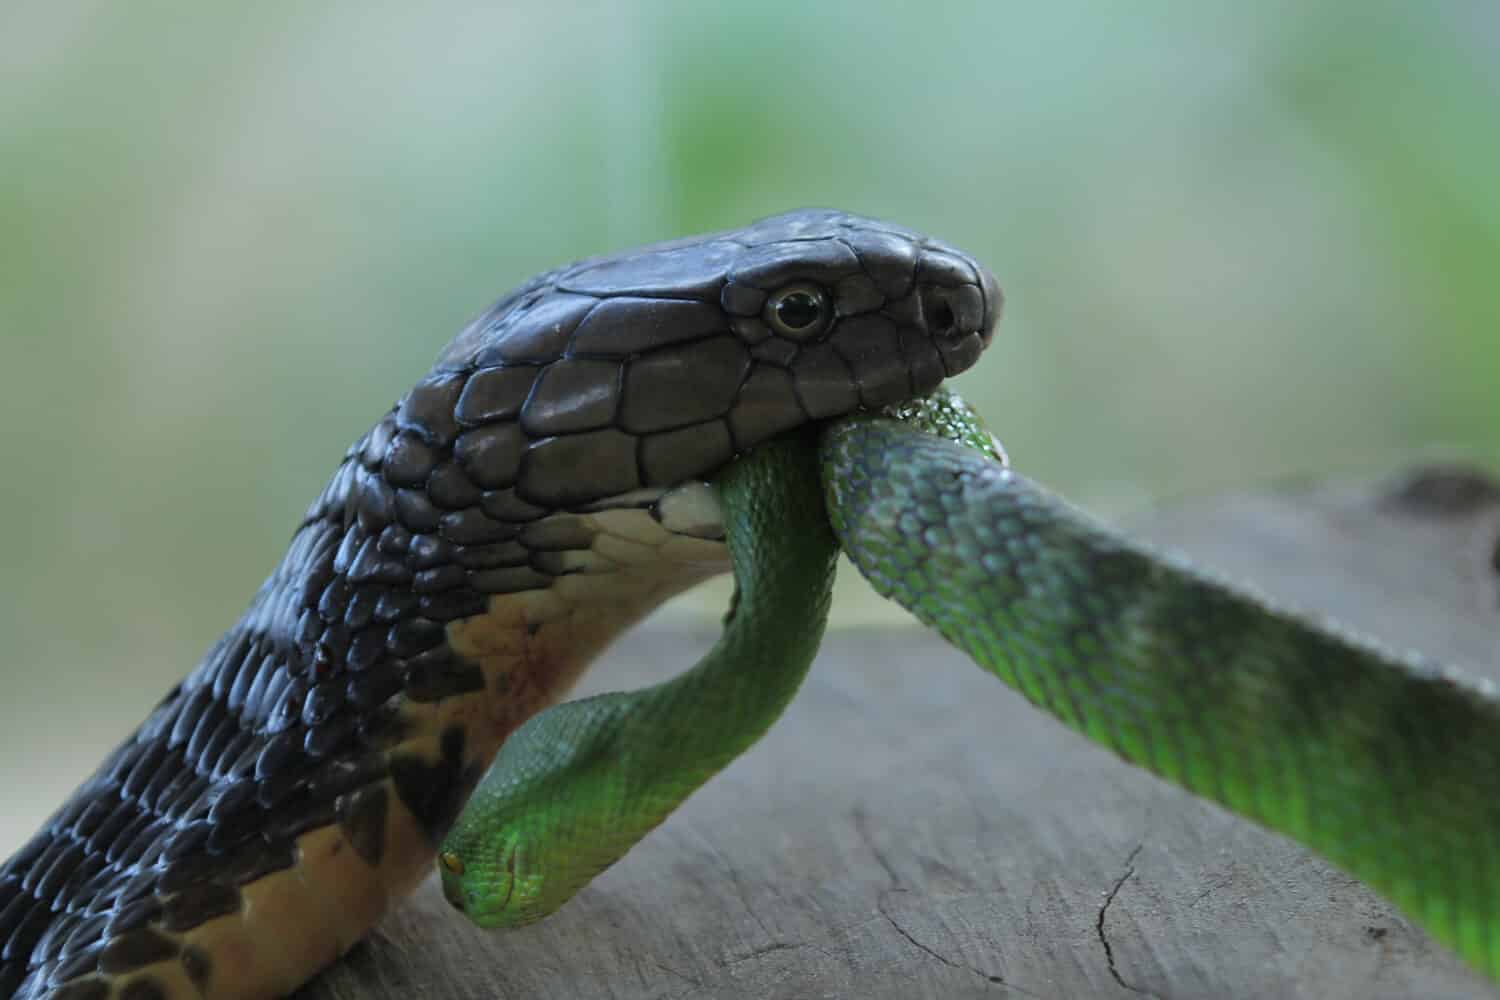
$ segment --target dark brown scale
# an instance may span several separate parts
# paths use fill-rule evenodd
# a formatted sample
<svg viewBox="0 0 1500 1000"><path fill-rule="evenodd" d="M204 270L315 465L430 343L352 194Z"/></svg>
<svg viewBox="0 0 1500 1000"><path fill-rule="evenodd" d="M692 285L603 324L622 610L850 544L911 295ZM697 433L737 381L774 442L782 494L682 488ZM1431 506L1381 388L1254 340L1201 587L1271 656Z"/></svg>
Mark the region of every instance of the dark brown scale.
<svg viewBox="0 0 1500 1000"><path fill-rule="evenodd" d="M301 717L302 724L311 728L323 725L337 712L342 708L346 700L342 684L334 682L325 682L319 684L308 693L304 701Z"/></svg>
<svg viewBox="0 0 1500 1000"><path fill-rule="evenodd" d="M85 847L75 840L59 838L61 848L31 892L40 898L54 898L81 861L85 853Z"/></svg>
<svg viewBox="0 0 1500 1000"><path fill-rule="evenodd" d="M620 426L633 434L672 429L726 415L732 407L737 393L752 363L747 349L739 339L727 332L722 336L656 351L630 362L625 375L625 397L620 414Z"/></svg>
<svg viewBox="0 0 1500 1000"><path fill-rule="evenodd" d="M478 665L467 661L444 648L438 648L419 655L408 662L403 679L405 694L414 702L429 703L455 696L484 690L486 683L483 671Z"/></svg>
<svg viewBox="0 0 1500 1000"><path fill-rule="evenodd" d="M108 1000L111 991L107 981L97 978L89 978L67 983L51 994L51 1000ZM0 989L13 989L19 985L19 978L13 986L0 977Z"/></svg>
<svg viewBox="0 0 1500 1000"><path fill-rule="evenodd" d="M210 735L198 756L197 769L213 778L218 773L219 763L223 758L225 753L241 735L240 725L232 710L224 713L218 725Z"/></svg>
<svg viewBox="0 0 1500 1000"><path fill-rule="evenodd" d="M292 868L297 860L296 850L293 844L287 843L268 845L258 836L242 844L225 859L221 858L222 868L203 877L214 878L225 884L245 885L268 875Z"/></svg>
<svg viewBox="0 0 1500 1000"><path fill-rule="evenodd" d="M347 683L346 693L351 703L363 710L383 704L401 691L402 677L399 667L394 662L384 662L358 675L350 678Z"/></svg>
<svg viewBox="0 0 1500 1000"><path fill-rule="evenodd" d="M638 460L645 484L649 486L663 486L681 482L689 469L699 467L706 456L735 450L728 426L722 421L713 421L678 430L646 435L640 442Z"/></svg>
<svg viewBox="0 0 1500 1000"><path fill-rule="evenodd" d="M365 671L379 661L385 650L386 641L384 631L378 627L370 627L358 632L351 641L345 657L345 665L348 670L356 672Z"/></svg>
<svg viewBox="0 0 1500 1000"><path fill-rule="evenodd" d="M401 489L394 492L394 513L403 526L414 533L428 533L436 531L440 523L441 513L428 499L423 492L413 489ZM389 493L389 487L382 486L381 488Z"/></svg>
<svg viewBox="0 0 1500 1000"><path fill-rule="evenodd" d="M263 832L266 837L274 842L290 841L308 831L333 824L335 817L335 802L314 800L308 795L302 794L282 803L268 813Z"/></svg>
<svg viewBox="0 0 1500 1000"><path fill-rule="evenodd" d="M373 621L380 598L385 592L383 588L378 586L364 586L357 588L345 610L343 624L354 637Z"/></svg>
<svg viewBox="0 0 1500 1000"><path fill-rule="evenodd" d="M153 895L122 905L111 913L94 918L107 920L108 935L112 936L119 935L134 930L159 919L162 911L162 902Z"/></svg>
<svg viewBox="0 0 1500 1000"><path fill-rule="evenodd" d="M483 491L474 485L465 475L462 469L454 461L446 461L437 467L429 478L427 489L428 495L436 505L450 511L459 511L470 508L477 503Z"/></svg>
<svg viewBox="0 0 1500 1000"><path fill-rule="evenodd" d="M576 516L558 515L525 527L519 534L519 543L526 548L533 550L586 550L593 544L596 532Z"/></svg>
<svg viewBox="0 0 1500 1000"><path fill-rule="evenodd" d="M596 491L602 490L605 495L623 493L639 488L641 484L635 457L635 435L610 428L578 434L545 438L532 444L523 459L516 488L517 495L525 500L547 508L568 507L596 499ZM570 473L585 467L593 471L592 483L572 482Z"/></svg>
<svg viewBox="0 0 1500 1000"><path fill-rule="evenodd" d="M741 256L728 277L735 283L768 290L799 281L815 281L828 285L836 284L839 279L857 273L860 269L859 260L847 245L834 241L813 244L785 242L764 245Z"/></svg>
<svg viewBox="0 0 1500 1000"><path fill-rule="evenodd" d="M268 656L262 663L240 712L241 720L253 722L267 718L280 695L282 688L291 681L291 673L298 672L297 668L289 665L286 657Z"/></svg>
<svg viewBox="0 0 1500 1000"><path fill-rule="evenodd" d="M120 1000L166 1000L167 996L165 988L155 978L148 976L141 976L129 982L119 994Z"/></svg>
<svg viewBox="0 0 1500 1000"><path fill-rule="evenodd" d="M379 866L384 856L386 824L389 806L387 789L384 784L365 786L338 798L336 813L340 825L356 852L372 867Z"/></svg>
<svg viewBox="0 0 1500 1000"><path fill-rule="evenodd" d="M420 435L410 430L404 430L393 442L381 466L381 472L384 479L396 487L423 487L437 460L434 448Z"/></svg>
<svg viewBox="0 0 1500 1000"><path fill-rule="evenodd" d="M99 953L102 949L94 946L81 951L66 953L60 962L55 965L51 982L55 985L83 976L93 974L99 970ZM57 995L70 995L63 991Z"/></svg>
<svg viewBox="0 0 1500 1000"><path fill-rule="evenodd" d="M100 875L105 868L105 862L101 853L87 853L63 885L57 890L56 898L63 900L75 900L80 898L82 887Z"/></svg>
<svg viewBox="0 0 1500 1000"><path fill-rule="evenodd" d="M321 680L340 671L341 667L350 642L350 631L343 621L339 620L329 624L315 642L311 667L314 678Z"/></svg>
<svg viewBox="0 0 1500 1000"><path fill-rule="evenodd" d="M466 735L462 728L454 726L444 730L441 740L439 761L432 763L410 754L397 754L392 757L390 768L391 777L400 798L420 825L431 843L436 846L455 820L464 802L484 770L476 766L465 766L463 761Z"/></svg>
<svg viewBox="0 0 1500 1000"><path fill-rule="evenodd" d="M387 647L391 654L402 658L412 656L431 648L443 641L444 629L440 623L424 618L413 618L401 622L391 628L388 634Z"/></svg>
<svg viewBox="0 0 1500 1000"><path fill-rule="evenodd" d="M451 544L433 535L422 535L413 537L408 547L409 563L416 570L429 569L451 561L454 549Z"/></svg>
<svg viewBox="0 0 1500 1000"><path fill-rule="evenodd" d="M621 394L620 362L611 360L573 359L565 358L546 366L526 402L516 432L531 438L596 429L610 425L615 421ZM505 484L495 481L485 484L495 486ZM471 458L467 464L477 465Z"/></svg>
<svg viewBox="0 0 1500 1000"><path fill-rule="evenodd" d="M210 700L201 713L197 722L192 731L183 754L185 759L189 765L203 771L201 764L212 741L219 729L230 717L227 707L218 701Z"/></svg>
<svg viewBox="0 0 1500 1000"><path fill-rule="evenodd" d="M338 753L352 740L357 730L358 718L351 709L330 719L316 728L307 732L303 742L304 751L311 757L317 759L326 758Z"/></svg>
<svg viewBox="0 0 1500 1000"><path fill-rule="evenodd" d="M197 989L201 992L206 990L211 979L213 962L207 952L191 945L182 950L179 960L186 973Z"/></svg>
<svg viewBox="0 0 1500 1000"><path fill-rule="evenodd" d="M440 520L440 532L443 539L455 545L462 546L488 544L507 540L515 536L516 530L514 525L491 518L480 509L476 507L443 515ZM433 579L428 574L442 572L440 568L418 573L413 583L421 590L424 580Z"/></svg>
<svg viewBox="0 0 1500 1000"><path fill-rule="evenodd" d="M377 543L380 552L385 555L392 556L402 556L407 553L412 541L412 534L398 524L390 524L380 533Z"/></svg>
<svg viewBox="0 0 1500 1000"><path fill-rule="evenodd" d="M398 429L413 431L437 448L444 448L450 445L458 430L454 414L457 401L464 387L465 377L444 373L426 377L410 391L397 407L395 414Z"/></svg>
<svg viewBox="0 0 1500 1000"><path fill-rule="evenodd" d="M471 575L471 581L475 587L486 593L495 594L515 593L544 588L549 585L555 577L528 566L515 567L478 571Z"/></svg>
<svg viewBox="0 0 1500 1000"><path fill-rule="evenodd" d="M410 734L411 727L398 708L383 700L358 716L358 737L362 745L373 750L387 750L404 741Z"/></svg>
<svg viewBox="0 0 1500 1000"><path fill-rule="evenodd" d="M211 985L214 956L172 937L241 908L241 888L296 864L298 835L335 824L372 869L392 851L385 837L393 810L406 809L435 845L457 814L485 762L465 759L471 737L457 724L442 730L436 761L408 748L430 715L407 707L473 696L486 688L486 673L448 647L445 626L484 613L490 596L546 588L593 539L592 531L562 509L608 509L622 493L709 476L735 452L807 421L922 386L969 364L989 337L1000 303L991 278L959 255L914 234L834 212L783 215L737 231L578 263L540 277L500 301L442 351L438 365L352 446L302 520L284 559L240 620L107 763L0 872L0 997L163 998L168 992L144 967L175 956L193 983ZM769 330L762 312L780 282L820 285L837 310L830 327L794 344ZM954 328L928 328L940 313Z"/></svg>
<svg viewBox="0 0 1500 1000"><path fill-rule="evenodd" d="M174 932L191 929L211 919L237 912L241 905L241 894L237 888L210 884L200 884L185 889L164 901L160 923L163 929Z"/></svg>
<svg viewBox="0 0 1500 1000"><path fill-rule="evenodd" d="M455 556L457 564L467 570L476 570L520 566L526 564L530 549L520 541L507 541L488 545L468 546L458 549ZM471 581L473 577L465 577Z"/></svg>
<svg viewBox="0 0 1500 1000"><path fill-rule="evenodd" d="M567 348L573 332L580 322L599 303L594 297L568 294L554 294L540 298L538 304L521 308L506 319L510 321L496 328L495 343L481 352L475 360L478 367L487 367L499 364L549 363L562 355Z"/></svg>
<svg viewBox="0 0 1500 1000"><path fill-rule="evenodd" d="M342 758L331 762L308 780L308 795L315 799L334 799L346 793L377 782L388 775L388 766L384 756L378 753L371 753L358 757Z"/></svg>
<svg viewBox="0 0 1500 1000"><path fill-rule="evenodd" d="M421 571L412 578L412 590L420 595L425 594L441 593L463 585L468 577L460 566L447 565ZM512 534L514 529L504 526L507 534ZM480 538L489 538L488 533L481 533Z"/></svg>
<svg viewBox="0 0 1500 1000"><path fill-rule="evenodd" d="M530 567L538 572L551 577L563 576L578 570L567 565L566 557L567 553L558 551L539 551L531 554L529 561Z"/></svg>
<svg viewBox="0 0 1500 1000"><path fill-rule="evenodd" d="M64 912L58 915L33 947L32 956L43 962L52 962L62 955L65 943L85 918L82 913ZM47 893L48 897L54 893Z"/></svg>
<svg viewBox="0 0 1500 1000"><path fill-rule="evenodd" d="M375 540L361 531L348 531L344 535L335 552L331 567L334 575L338 577L347 576L359 553L367 549L373 550Z"/></svg>
<svg viewBox="0 0 1500 1000"><path fill-rule="evenodd" d="M521 499L512 488L485 494L480 503L480 508L487 514L496 519L510 523L526 523L539 519L547 513L547 509Z"/></svg>
<svg viewBox="0 0 1500 1000"><path fill-rule="evenodd" d="M540 370L532 366L518 367L512 366L482 369L470 377L457 404L455 415L460 423L469 426L478 426L496 421L513 419L518 415Z"/></svg>
<svg viewBox="0 0 1500 1000"><path fill-rule="evenodd" d="M107 974L117 974L177 957L180 948L175 942L149 927L143 927L117 937L104 948L99 957L99 969Z"/></svg>
<svg viewBox="0 0 1500 1000"><path fill-rule="evenodd" d="M381 530L399 516L409 529L418 530L402 513L399 495L389 484L371 474L367 473L356 479L352 491L358 523L367 531Z"/></svg>
<svg viewBox="0 0 1500 1000"><path fill-rule="evenodd" d="M73 845L69 839L54 835L33 862L22 883L22 889L34 893L36 889L45 879L59 857Z"/></svg>
<svg viewBox="0 0 1500 1000"><path fill-rule="evenodd" d="M487 595L465 587L436 594L420 597L418 609L421 614L439 621L451 621L470 617L483 613L488 603Z"/></svg>
<svg viewBox="0 0 1500 1000"><path fill-rule="evenodd" d="M598 366L590 370L599 381L576 385L578 395L584 400L602 395L617 396L618 363L635 355L675 344L704 338L723 331L727 324L723 313L711 303L672 299L621 297L601 301L575 333L570 353L600 359L588 363ZM525 422L530 430L533 417L531 411L537 400L535 393L527 403ZM553 391L550 398L557 399L565 395L560 391ZM556 433L542 429L541 433Z"/></svg>
<svg viewBox="0 0 1500 1000"><path fill-rule="evenodd" d="M175 767L180 765L180 755L162 741L134 746L129 756L129 769L119 776L120 794L123 798L138 799L154 778L163 773L162 767L169 759Z"/></svg>

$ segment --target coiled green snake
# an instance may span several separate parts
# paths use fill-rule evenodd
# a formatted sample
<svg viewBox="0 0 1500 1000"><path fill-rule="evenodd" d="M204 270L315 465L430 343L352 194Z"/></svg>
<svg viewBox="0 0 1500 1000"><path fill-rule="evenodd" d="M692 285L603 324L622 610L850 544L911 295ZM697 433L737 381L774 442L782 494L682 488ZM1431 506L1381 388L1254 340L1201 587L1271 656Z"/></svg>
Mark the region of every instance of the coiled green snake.
<svg viewBox="0 0 1500 1000"><path fill-rule="evenodd" d="M1500 821L1497 700L1442 671L1317 628L1112 536L996 461L987 433L937 383L972 364L993 334L1001 300L992 276L960 251L900 228L831 211L783 214L737 230L577 263L529 281L461 332L428 375L349 452L244 617L0 873L0 994L31 998L263 997L289 992L348 948L439 859L447 897L481 924L518 924L550 912L765 730L794 693L821 638L835 551L841 546L874 583L1034 702L1134 762L1302 841L1372 884L1490 976L1500 975L1499 878L1487 855ZM739 588L723 639L698 666L663 686L549 708L602 646L662 600L732 562Z"/></svg>

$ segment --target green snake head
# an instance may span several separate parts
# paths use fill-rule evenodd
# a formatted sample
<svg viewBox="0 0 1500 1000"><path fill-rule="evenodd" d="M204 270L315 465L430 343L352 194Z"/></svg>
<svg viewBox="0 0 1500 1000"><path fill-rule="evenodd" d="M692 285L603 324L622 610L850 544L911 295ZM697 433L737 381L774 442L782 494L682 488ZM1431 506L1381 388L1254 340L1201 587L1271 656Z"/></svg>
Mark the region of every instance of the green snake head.
<svg viewBox="0 0 1500 1000"><path fill-rule="evenodd" d="M545 880L540 873L530 872L522 835L494 839L465 861L455 852L446 850L440 855L438 865L443 893L448 901L478 926L488 929L519 926L533 922L551 913L561 901L549 905L544 898Z"/></svg>

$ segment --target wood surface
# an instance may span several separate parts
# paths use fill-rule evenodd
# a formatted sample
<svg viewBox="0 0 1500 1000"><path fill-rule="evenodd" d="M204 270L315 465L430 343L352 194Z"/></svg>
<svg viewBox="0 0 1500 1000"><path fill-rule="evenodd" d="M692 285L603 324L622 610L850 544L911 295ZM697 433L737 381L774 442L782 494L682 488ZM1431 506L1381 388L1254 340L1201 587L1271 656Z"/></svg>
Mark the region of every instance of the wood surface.
<svg viewBox="0 0 1500 1000"><path fill-rule="evenodd" d="M1059 725L930 635L912 627L834 631L796 702L765 740L551 919L514 932L481 933L448 908L431 880L341 963L299 994L304 998L678 998L1151 997L1462 998L1500 996L1368 890L1300 848L1118 761ZM1452 466L1391 477L1373 484L1307 485L1185 503L1125 522L1134 535L1174 546L1288 604L1331 614L1394 645L1417 647L1500 682L1500 485ZM590 689L636 686L688 665L714 636L649 625L617 646L591 679Z"/></svg>

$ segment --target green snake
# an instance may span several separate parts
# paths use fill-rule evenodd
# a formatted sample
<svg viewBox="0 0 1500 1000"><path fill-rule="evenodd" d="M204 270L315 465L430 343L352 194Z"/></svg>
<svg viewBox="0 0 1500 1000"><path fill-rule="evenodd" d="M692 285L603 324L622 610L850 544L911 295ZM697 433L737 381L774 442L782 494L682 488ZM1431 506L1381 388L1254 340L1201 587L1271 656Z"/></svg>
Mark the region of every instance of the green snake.
<svg viewBox="0 0 1500 1000"><path fill-rule="evenodd" d="M940 390L928 398L829 422L817 443L781 440L734 463L720 479L738 595L717 646L683 677L643 692L604 696L611 714L641 727L624 746L598 734L551 751L559 731L579 733L592 703L574 702L546 711L517 733L515 765L506 768L509 745L458 821L440 857L445 895L481 927L514 926L547 915L766 729L765 706L785 704L812 660L806 637L821 634L827 602L829 561L839 546L881 594L895 600L1037 706L1128 760L1309 846L1381 892L1482 972L1500 979L1500 868L1487 860L1500 815L1500 699L1440 667L1396 655L1286 613L1168 557L1129 543L1010 469L980 420L958 398ZM717 695L756 686L762 707L743 716Z"/></svg>
<svg viewBox="0 0 1500 1000"><path fill-rule="evenodd" d="M341 954L439 859L445 894L485 926L523 923L551 912L769 727L800 684L822 634L834 553L841 547L870 580L1039 706L1130 760L1308 844L1376 887L1484 972L1500 975L1500 933L1489 925L1500 890L1485 851L1500 823L1496 699L1441 670L1320 629L1111 535L999 463L987 432L937 383L976 361L999 316L995 280L960 251L896 227L834 212L793 212L742 229L574 264L524 285L459 335L427 378L350 451L246 616L0 874L0 991L21 997L252 997L286 993ZM611 637L667 596L733 563L738 593L719 644L687 674L647 690L548 707Z"/></svg>

